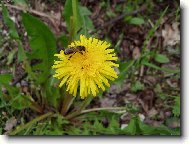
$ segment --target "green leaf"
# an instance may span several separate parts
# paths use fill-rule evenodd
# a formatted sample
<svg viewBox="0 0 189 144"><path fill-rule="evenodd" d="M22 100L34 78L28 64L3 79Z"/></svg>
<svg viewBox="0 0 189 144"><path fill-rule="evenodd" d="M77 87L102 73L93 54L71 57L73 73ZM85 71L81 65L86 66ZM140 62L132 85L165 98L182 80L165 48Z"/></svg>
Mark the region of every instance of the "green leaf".
<svg viewBox="0 0 189 144"><path fill-rule="evenodd" d="M168 63L169 62L169 58L165 55L161 54L156 54L155 57L155 61L161 63Z"/></svg>
<svg viewBox="0 0 189 144"><path fill-rule="evenodd" d="M141 61L141 65L142 64L155 69L169 73L180 73L180 70L179 69L175 70L173 70L166 68L162 68L154 64L149 62L144 59Z"/></svg>
<svg viewBox="0 0 189 144"><path fill-rule="evenodd" d="M79 15L81 16L82 24L82 29L78 35L79 36L81 34L85 34L83 35L89 36L88 30L89 31L90 30L94 30L94 26L92 21L89 17L91 14L91 12L85 7L79 5L79 12L80 14Z"/></svg>
<svg viewBox="0 0 189 144"><path fill-rule="evenodd" d="M154 27L151 28L147 34L145 41L143 42L142 51L142 55L146 55L147 52L148 54L149 49L147 48L147 44L148 45L150 40L153 36L158 28L161 24L162 20L168 9L168 5L162 13L160 13L160 17L155 24Z"/></svg>
<svg viewBox="0 0 189 144"><path fill-rule="evenodd" d="M90 10L86 7L79 5L79 12L84 16L88 16L92 14Z"/></svg>
<svg viewBox="0 0 189 144"><path fill-rule="evenodd" d="M97 112L96 114L95 112L93 116L91 115L92 113L87 116L92 116L91 118L92 122L94 119L95 121L93 125L89 124L88 126L88 130L93 130L92 133L94 133L96 135L102 135L106 134L111 135L119 134L121 131L119 121L120 114L119 114L112 112L104 111L102 111L98 112L98 117L96 117ZM103 119L107 119L108 121L108 126L106 127L104 127L103 122L102 124ZM89 118L90 120L90 117Z"/></svg>
<svg viewBox="0 0 189 144"><path fill-rule="evenodd" d="M133 92L137 92L137 91L145 89L144 88L144 84L143 84L139 81L137 81L133 83L131 87L131 89Z"/></svg>
<svg viewBox="0 0 189 144"><path fill-rule="evenodd" d="M3 128L0 128L0 135L3 135Z"/></svg>
<svg viewBox="0 0 189 144"><path fill-rule="evenodd" d="M11 101L10 101L9 105L12 105L10 106L16 109L20 110L30 107L31 103L28 99L26 99L27 96L26 95L22 95L18 89L17 88L13 88L15 89L12 89L11 93L10 93L12 97Z"/></svg>
<svg viewBox="0 0 189 144"><path fill-rule="evenodd" d="M180 132L179 128L178 130L174 130L170 129L167 127L163 125L159 126L160 127L155 127L145 124L137 117L133 117L130 121L127 127L122 130L123 133L131 135L180 135Z"/></svg>
<svg viewBox="0 0 189 144"><path fill-rule="evenodd" d="M30 106L31 103L26 99L24 98L27 96L21 95L20 90L16 87L10 86L10 83L12 79L12 75L8 74L3 74L1 75L0 76L0 88L2 88L2 86L6 88L8 92L8 96L9 98L7 106L9 106L9 105L14 108L20 110ZM3 97L3 94L0 90L0 98L2 101L6 101L6 98ZM5 104L4 106L6 106Z"/></svg>
<svg viewBox="0 0 189 144"><path fill-rule="evenodd" d="M119 68L120 74L119 73L118 77L114 82L119 85L123 84L123 80L124 81L130 67L131 69L132 65L133 67L134 61L129 61L127 62L123 62L119 64Z"/></svg>
<svg viewBox="0 0 189 144"><path fill-rule="evenodd" d="M135 118L134 118L132 119L131 119L127 127L123 130L124 132L125 133L131 135L135 135L137 131L136 123L137 125L137 123Z"/></svg>
<svg viewBox="0 0 189 144"><path fill-rule="evenodd" d="M172 112L173 112L174 116L179 117L180 115L180 97L175 97L175 104L174 104Z"/></svg>
<svg viewBox="0 0 189 144"><path fill-rule="evenodd" d="M11 18L10 20L10 16L6 7L3 6L2 8L4 9L2 9L3 19L4 23L9 27L9 31L11 38L15 39L19 39L19 37L16 29L15 24Z"/></svg>
<svg viewBox="0 0 189 144"><path fill-rule="evenodd" d="M52 64L53 66L54 55L56 52L56 40L53 34L50 30L45 24L35 17L34 17L29 14L24 13L22 16L22 21L27 32L29 39L30 46L32 50L33 51L29 54L28 55L29 60L35 59L40 60L40 63L35 64L32 68L33 71L36 72L38 79L36 79L37 83L44 83L46 82L49 75L50 75L50 71Z"/></svg>
<svg viewBox="0 0 189 144"><path fill-rule="evenodd" d="M4 87L8 86L10 81L11 81L12 77L12 75L8 74L0 74L0 98L1 98L3 94L1 89L4 85Z"/></svg>
<svg viewBox="0 0 189 144"><path fill-rule="evenodd" d="M60 101L60 96L64 94L62 92L60 95L60 90L57 85L58 81L56 78L52 77L50 78L49 78L45 85L46 95L47 100L50 105L56 108L57 108Z"/></svg>
<svg viewBox="0 0 189 144"><path fill-rule="evenodd" d="M116 17L116 13L115 12L114 13L111 9L107 11L106 14L109 18L111 18Z"/></svg>
<svg viewBox="0 0 189 144"><path fill-rule="evenodd" d="M66 0L64 10L63 15L65 19L67 27L70 33L71 29L71 20L70 19L73 15L72 4L72 0ZM76 9L77 13L76 20L76 31L77 31L82 27L82 23L81 18L78 7L78 4L76 6L77 11ZM78 3L77 1L75 2Z"/></svg>
<svg viewBox="0 0 189 144"><path fill-rule="evenodd" d="M28 8L28 4L27 0L11 0L15 3L14 4L19 6L23 8Z"/></svg>
<svg viewBox="0 0 189 144"><path fill-rule="evenodd" d="M133 19L132 17L129 21L130 24L139 25L144 24L144 19L143 18L135 17Z"/></svg>
<svg viewBox="0 0 189 144"><path fill-rule="evenodd" d="M10 16L6 7L3 6L2 8L4 9L2 9L3 19L4 23L8 26L10 35L12 39L16 40L18 44L18 60L19 62L23 61L26 57L26 55L24 51L24 49L21 42L15 26L15 24L12 20L11 18L10 20Z"/></svg>
<svg viewBox="0 0 189 144"><path fill-rule="evenodd" d="M0 86L5 85L9 85L10 80L11 82L12 76L11 74L10 74L0 74Z"/></svg>
<svg viewBox="0 0 189 144"><path fill-rule="evenodd" d="M66 35L62 34L58 39L58 40L64 48L67 48L68 44L68 37Z"/></svg>
<svg viewBox="0 0 189 144"><path fill-rule="evenodd" d="M7 65L10 65L13 61L16 51L16 49L14 49L8 54L7 61Z"/></svg>

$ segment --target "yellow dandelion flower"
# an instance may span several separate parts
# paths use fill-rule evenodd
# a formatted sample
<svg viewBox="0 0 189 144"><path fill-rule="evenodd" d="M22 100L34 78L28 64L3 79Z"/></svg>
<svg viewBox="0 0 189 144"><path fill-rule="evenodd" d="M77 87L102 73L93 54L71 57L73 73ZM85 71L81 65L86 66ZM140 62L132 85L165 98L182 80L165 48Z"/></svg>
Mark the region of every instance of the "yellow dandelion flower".
<svg viewBox="0 0 189 144"><path fill-rule="evenodd" d="M61 49L60 54L55 54L60 60L54 62L53 68L55 69L56 74L53 76L61 80L59 87L62 87L65 83L67 87L67 91L75 96L77 95L77 91L79 86L80 92L80 97L83 99L87 97L87 96L91 94L95 97L101 88L104 92L105 90L105 86L110 86L108 80L113 80L118 77L116 72L113 67L118 67L119 65L112 62L117 60L116 54L114 53L114 49L109 48L110 44L105 41L102 41L95 38L87 38L83 35L80 35L80 40L72 42L68 47L72 50L73 49L75 49L79 47L84 47L85 49L81 51L73 53L66 53L62 50Z"/></svg>

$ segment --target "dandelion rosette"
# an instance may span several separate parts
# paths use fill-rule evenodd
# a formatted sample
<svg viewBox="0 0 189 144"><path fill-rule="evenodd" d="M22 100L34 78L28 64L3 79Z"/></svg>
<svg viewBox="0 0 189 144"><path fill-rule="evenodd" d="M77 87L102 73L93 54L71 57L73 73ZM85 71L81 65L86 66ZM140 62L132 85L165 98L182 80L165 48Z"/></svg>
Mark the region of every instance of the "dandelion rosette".
<svg viewBox="0 0 189 144"><path fill-rule="evenodd" d="M60 51L60 54L55 54L59 59L60 60L54 62L53 68L55 69L56 74L53 76L61 80L59 87L62 87L65 83L67 87L67 91L75 96L77 95L78 86L80 90L80 97L83 99L87 97L87 96L91 94L95 97L101 88L104 92L105 90L105 86L110 87L109 80L114 80L118 77L116 72L114 68L120 66L117 64L113 62L118 59L115 53L114 54L114 49L110 48L110 44L105 41L102 41L95 38L87 38L83 35L80 35L80 40L72 42L72 43L67 47L72 48L79 46L83 46L85 47L85 51L81 52L83 53L78 52L69 55L65 55L63 50Z"/></svg>

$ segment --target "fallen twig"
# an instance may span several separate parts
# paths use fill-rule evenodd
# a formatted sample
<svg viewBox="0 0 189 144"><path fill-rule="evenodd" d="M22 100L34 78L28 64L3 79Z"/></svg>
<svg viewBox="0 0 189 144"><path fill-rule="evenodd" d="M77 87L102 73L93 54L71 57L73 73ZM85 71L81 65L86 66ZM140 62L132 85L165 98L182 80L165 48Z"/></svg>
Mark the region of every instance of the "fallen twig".
<svg viewBox="0 0 189 144"><path fill-rule="evenodd" d="M106 23L100 26L96 26L98 27L94 30L96 31L92 31L91 34L93 34L97 31L104 28L105 27L106 27L122 19L126 16L134 15L145 10L146 9L146 5L144 5L139 9L129 13L124 13L117 17L116 17L113 19L107 22L104 22Z"/></svg>
<svg viewBox="0 0 189 144"><path fill-rule="evenodd" d="M5 6L15 9L22 11L27 11L27 12L35 14L39 16L45 17L51 19L59 20L56 16L48 15L42 12L37 11L30 8L25 8L13 5L9 4L5 4Z"/></svg>

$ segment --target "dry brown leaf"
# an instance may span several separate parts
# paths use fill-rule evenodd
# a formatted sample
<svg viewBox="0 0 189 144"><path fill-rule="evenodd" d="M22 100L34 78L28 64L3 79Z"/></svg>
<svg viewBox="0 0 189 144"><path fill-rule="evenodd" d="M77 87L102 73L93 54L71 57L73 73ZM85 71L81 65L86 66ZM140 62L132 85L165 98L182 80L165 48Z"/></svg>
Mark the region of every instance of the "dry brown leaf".
<svg viewBox="0 0 189 144"><path fill-rule="evenodd" d="M128 93L124 96L126 96L126 100L132 101L136 99L137 97L137 95L136 94L132 94Z"/></svg>
<svg viewBox="0 0 189 144"><path fill-rule="evenodd" d="M18 120L14 117L12 117L6 122L4 130L5 129L7 131L11 131L12 130L15 125L16 127L17 121Z"/></svg>
<svg viewBox="0 0 189 144"><path fill-rule="evenodd" d="M158 113L158 111L154 108L152 108L152 109L147 112L149 113L147 113L149 118L151 118L157 115Z"/></svg>
<svg viewBox="0 0 189 144"><path fill-rule="evenodd" d="M140 56L140 49L137 47L135 47L133 51L132 56L134 60L138 59Z"/></svg>
<svg viewBox="0 0 189 144"><path fill-rule="evenodd" d="M102 107L112 107L116 100L117 99L115 99L104 98L100 100L101 106Z"/></svg>
<svg viewBox="0 0 189 144"><path fill-rule="evenodd" d="M146 75L148 76L144 76L144 83L146 83L152 86L153 85L155 85L157 81L155 77L153 76Z"/></svg>
<svg viewBox="0 0 189 144"><path fill-rule="evenodd" d="M138 101L141 105L143 109L147 114L148 111L148 105L145 105L145 104L139 97Z"/></svg>
<svg viewBox="0 0 189 144"><path fill-rule="evenodd" d="M176 22L171 25L165 24L165 27L162 31L162 35L164 39L164 41L163 45L166 46L173 46L180 42L180 31L178 26L180 25L178 24L180 23Z"/></svg>

